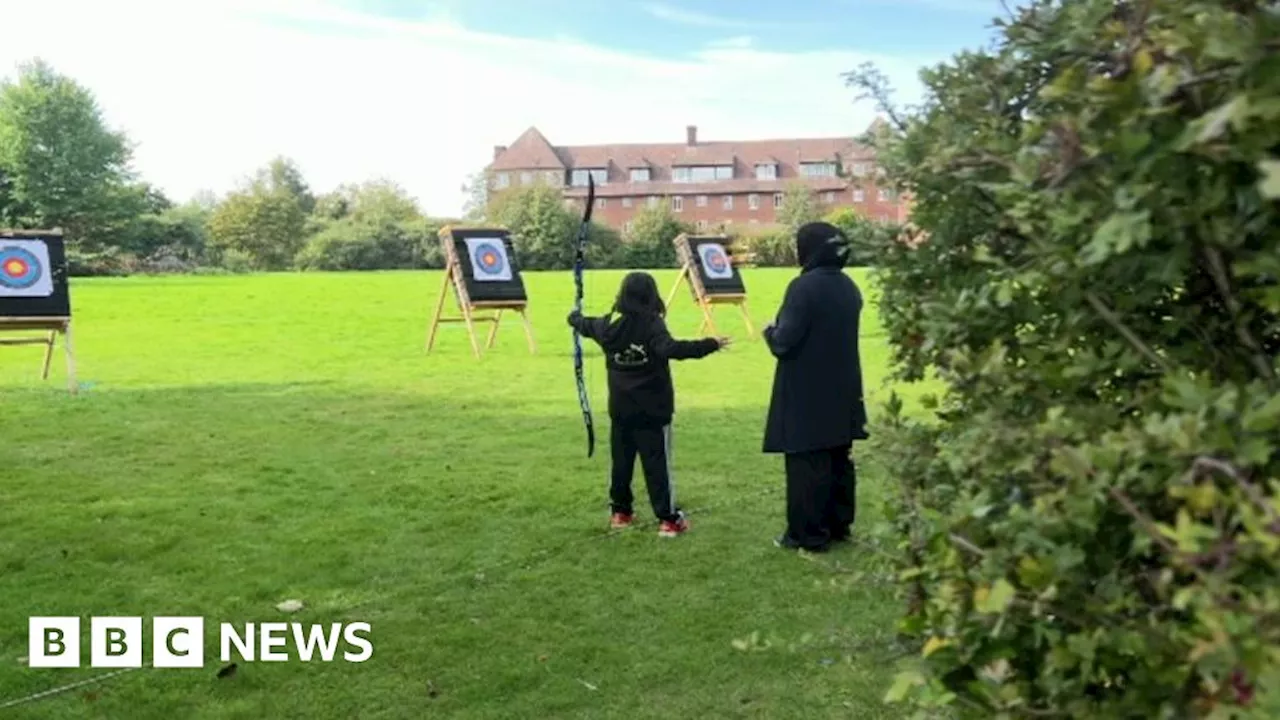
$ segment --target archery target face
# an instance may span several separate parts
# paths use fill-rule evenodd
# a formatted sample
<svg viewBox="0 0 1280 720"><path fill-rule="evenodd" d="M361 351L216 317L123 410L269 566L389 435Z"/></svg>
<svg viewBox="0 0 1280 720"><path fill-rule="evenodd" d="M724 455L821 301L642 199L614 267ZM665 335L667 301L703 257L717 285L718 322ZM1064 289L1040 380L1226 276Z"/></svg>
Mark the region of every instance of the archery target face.
<svg viewBox="0 0 1280 720"><path fill-rule="evenodd" d="M513 276L505 245L504 239L500 237L465 238L473 270L475 280L489 282L503 282L512 280Z"/></svg>
<svg viewBox="0 0 1280 720"><path fill-rule="evenodd" d="M727 280L733 278L733 269L729 258L722 245L714 243L705 243L698 246L698 251L700 255L705 274L709 280Z"/></svg>
<svg viewBox="0 0 1280 720"><path fill-rule="evenodd" d="M0 239L0 297L50 297L54 291L48 248L44 242L25 240L10 240Z"/></svg>

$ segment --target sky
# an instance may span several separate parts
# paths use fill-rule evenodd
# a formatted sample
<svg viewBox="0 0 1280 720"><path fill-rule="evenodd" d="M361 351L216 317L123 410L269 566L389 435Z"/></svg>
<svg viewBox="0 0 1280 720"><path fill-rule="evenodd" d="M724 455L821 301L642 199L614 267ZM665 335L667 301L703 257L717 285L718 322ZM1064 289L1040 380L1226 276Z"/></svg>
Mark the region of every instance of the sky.
<svg viewBox="0 0 1280 720"><path fill-rule="evenodd" d="M0 18L7 31L0 45L0 76L14 77L19 63L38 57L93 91L110 127L124 131L135 145L133 168L179 203L203 192L225 195L277 155L293 159L318 194L347 183L390 179L409 191L428 215L457 217L466 201L462 185L492 159L494 145L506 145L534 125L555 145L621 142L683 142L686 125L697 125L704 141L857 135L875 119L875 108L846 86L840 75L870 60L887 73L904 104L919 97L918 69L990 43L992 19L1004 13L997 0L439 0L0 0Z"/></svg>

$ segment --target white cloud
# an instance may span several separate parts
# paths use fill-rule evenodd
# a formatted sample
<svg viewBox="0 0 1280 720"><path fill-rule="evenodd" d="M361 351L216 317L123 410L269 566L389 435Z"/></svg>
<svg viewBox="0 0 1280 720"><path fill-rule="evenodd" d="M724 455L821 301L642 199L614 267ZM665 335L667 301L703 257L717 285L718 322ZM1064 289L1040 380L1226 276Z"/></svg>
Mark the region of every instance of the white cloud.
<svg viewBox="0 0 1280 720"><path fill-rule="evenodd" d="M735 28L754 27L754 23L693 11L687 10L660 3L650 3L643 6L644 10L654 17L662 20L679 24L707 27Z"/></svg>
<svg viewBox="0 0 1280 720"><path fill-rule="evenodd" d="M93 90L112 126L123 128L138 145L135 167L147 178L180 200L205 187L221 193L278 153L295 159L316 191L325 191L341 183L384 177L402 183L431 214L457 214L465 200L459 185L491 159L493 145L506 144L534 124L555 144L681 141L686 124L697 124L704 139L850 135L860 132L873 120L873 107L852 104L854 93L844 88L839 74L869 59L883 65L907 101L917 93L916 68L934 58L888 58L840 50L794 54L731 46L707 47L686 60L644 57L570 40L530 40L476 32L444 20L401 21L344 11L315 0L215 0L209 4L161 0L0 0L0 16L11 31L0 45L0 74L11 75L16 63L38 56Z"/></svg>
<svg viewBox="0 0 1280 720"><path fill-rule="evenodd" d="M746 48L751 47L754 43L753 37L744 35L715 40L708 43L708 47L717 48Z"/></svg>

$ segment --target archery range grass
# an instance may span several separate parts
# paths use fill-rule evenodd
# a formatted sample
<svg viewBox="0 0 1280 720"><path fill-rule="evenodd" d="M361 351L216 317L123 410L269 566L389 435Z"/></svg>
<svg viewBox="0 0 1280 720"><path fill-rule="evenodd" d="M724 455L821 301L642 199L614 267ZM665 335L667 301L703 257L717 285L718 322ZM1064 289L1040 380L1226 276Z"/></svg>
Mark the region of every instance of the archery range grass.
<svg viewBox="0 0 1280 720"><path fill-rule="evenodd" d="M605 371L598 350L589 345L587 375L600 442L590 461L575 392L566 315L574 293L570 273L525 273L539 354L529 356L518 323L505 321L495 349L475 361L461 325L446 326L431 357L421 351L440 276L432 271L73 280L74 328L83 393L71 398L64 389L60 354L49 382L39 382L40 350L0 351L3 458L0 489L0 702L106 672L102 670L33 670L23 667L28 615L142 615L197 615L216 622L371 622L374 654L364 665L289 662L244 664L233 678L215 681L216 657L203 671L145 670L10 711L17 718L131 717L481 718L783 717L896 718L880 701L894 670L892 639L897 608L887 588L859 576L876 566L857 549L841 549L828 558L849 572L836 572L770 545L782 526L781 461L759 452L773 363L761 341L745 341L737 312L720 311L721 330L739 341L724 353L678 365L674 454L678 499L694 513L690 535L672 541L656 538L639 474L635 486L643 527L604 540L608 461ZM772 316L793 269L746 270L752 315L759 328ZM859 528L875 522L886 476L869 457L862 459ZM874 336L863 343L863 361L873 404L884 399L888 348ZM597 314L610 304L623 272L588 271L586 309ZM676 337L692 337L700 320L685 288L668 317ZM879 333L876 309L864 311L864 336ZM307 605L288 617L274 605L294 597ZM753 632L768 649L735 649ZM665 292L676 271L654 273Z"/></svg>

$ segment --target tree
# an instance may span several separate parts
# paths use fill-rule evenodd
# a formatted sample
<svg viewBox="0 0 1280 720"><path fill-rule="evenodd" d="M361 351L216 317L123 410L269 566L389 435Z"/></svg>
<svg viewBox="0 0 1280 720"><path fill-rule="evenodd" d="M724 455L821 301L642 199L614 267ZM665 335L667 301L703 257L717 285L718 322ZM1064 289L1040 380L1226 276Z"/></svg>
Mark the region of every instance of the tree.
<svg viewBox="0 0 1280 720"><path fill-rule="evenodd" d="M0 192L0 221L12 225L63 228L70 243L85 249L106 244L137 211L138 196L127 188L131 178L129 167L132 150L124 135L107 128L93 94L70 78L60 75L40 59L20 66L18 81L0 81L0 172L4 177L4 187Z"/></svg>
<svg viewBox="0 0 1280 720"><path fill-rule="evenodd" d="M788 184L784 192L782 203L777 212L777 221L794 235L795 231L805 224L819 219L820 214L812 192L804 183L796 181Z"/></svg>
<svg viewBox="0 0 1280 720"><path fill-rule="evenodd" d="M537 184L529 186L510 189L496 196L487 209L485 215L488 222L509 229L522 266L528 269L563 269L571 267L575 250L574 240L580 220L576 212L567 207L560 189L546 185Z"/></svg>
<svg viewBox="0 0 1280 720"><path fill-rule="evenodd" d="M1270 2L1243 0L1037 0L1003 25L1001 43L990 52L968 52L924 73L925 103L913 113L887 107L882 75L864 70L849 77L857 88L880 99L897 129L875 142L890 179L913 193L912 244L885 238L877 249L882 318L892 343L896 378L911 381L935 372L946 385L926 423L907 418L895 397L881 421L882 456L900 483L890 505L909 603L903 626L923 647L887 696L961 718L1280 717L1280 509L1280 157L1280 27Z"/></svg>
<svg viewBox="0 0 1280 720"><path fill-rule="evenodd" d="M619 260L627 267L652 268L667 268L676 266L676 256L673 241L676 236L689 230L688 226L677 219L671 211L669 204L664 202L653 206L645 206L634 214L630 230L624 235L623 256Z"/></svg>
<svg viewBox="0 0 1280 720"><path fill-rule="evenodd" d="M467 198L463 209L464 219L470 222L481 222L485 219L485 215L490 199L488 176L482 171L469 176L461 189Z"/></svg>
<svg viewBox="0 0 1280 720"><path fill-rule="evenodd" d="M359 185L347 185L321 198L317 205L317 214L324 213L318 229L297 258L298 267L307 270L366 270L408 268L434 264L437 235L442 223L423 218L415 202L400 186L388 181L375 181Z"/></svg>
<svg viewBox="0 0 1280 720"><path fill-rule="evenodd" d="M292 197L305 216L311 214L315 208L316 200L304 178L301 171L293 160L278 155L256 173L254 182L262 185L271 191L279 191Z"/></svg>
<svg viewBox="0 0 1280 720"><path fill-rule="evenodd" d="M246 188L231 194L213 212L208 228L210 242L217 250L247 257L254 268L264 270L279 270L292 266L296 253L303 247L306 218L296 196L286 187L271 188L261 182L255 182Z"/></svg>

